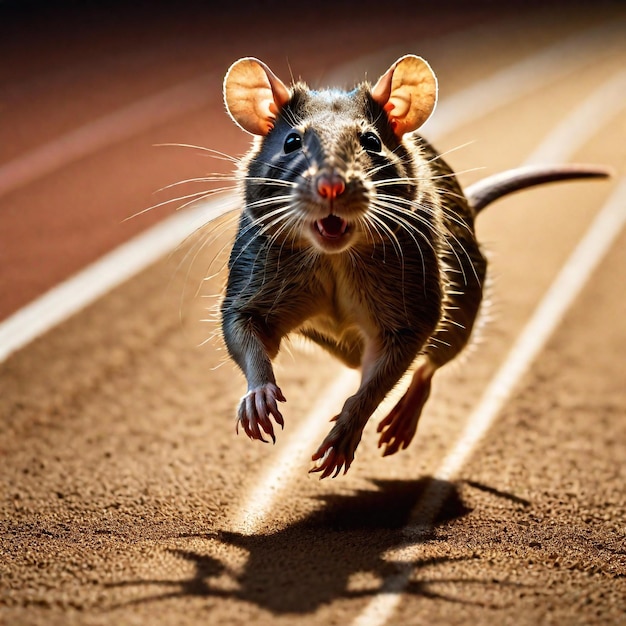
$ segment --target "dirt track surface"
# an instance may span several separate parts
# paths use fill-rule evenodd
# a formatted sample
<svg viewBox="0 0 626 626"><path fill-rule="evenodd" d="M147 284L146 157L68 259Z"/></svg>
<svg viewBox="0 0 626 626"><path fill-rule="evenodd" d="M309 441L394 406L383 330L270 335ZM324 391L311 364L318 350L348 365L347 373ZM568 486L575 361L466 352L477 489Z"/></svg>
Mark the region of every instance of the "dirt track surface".
<svg viewBox="0 0 626 626"><path fill-rule="evenodd" d="M373 418L347 476L321 481L308 473L310 458L329 428L328 420L351 391L345 371L325 354L295 345L280 356L276 374L287 399L285 428L274 447L234 435L234 411L245 381L225 357L208 312L224 276L202 281L219 263L233 226L228 221L207 231L9 357L0 367L0 623L13 624L355 624L626 624L626 394L624 389L626 232L620 231L498 411L493 423L453 472L442 469L488 388L563 266L604 206L617 197L626 169L626 81L606 91L626 62L626 11L618 5L517 10L499 14L491 7L394 16L394 29L379 27L390 19L371 3L350 23L351 8L312 10L306 37L292 14L267 22L276 4L240 20L187 7L171 15L160 7L128 14L116 5L102 13L77 10L28 16L2 7L14 21L1 20L3 57L16 59L0 71L1 160L4 166L101 118L185 82L206 78L208 97L133 131L19 183L0 195L0 315L4 318L98 257L175 210L176 202L122 223L125 218L179 193L153 193L162 186L223 167L193 150L153 148L161 142L192 143L240 155L248 141L227 119L220 100L221 76L235 58L254 53L287 80L290 68L313 84L378 76L398 55L411 51L427 57L440 80L440 108L424 131L459 173L463 185L523 162L539 148L550 156L552 134L596 93L596 105L582 111L589 137L574 125L558 144L574 141L564 160L611 165L616 173L610 181L574 183L530 191L502 200L479 217L478 234L490 256L492 277L490 319L470 355L440 374L411 447L393 457L380 458ZM578 44L540 57L532 56L579 36ZM34 33L27 52L21 33ZM504 85L489 79L496 75L511 77ZM519 63L531 57L529 73Z"/></svg>

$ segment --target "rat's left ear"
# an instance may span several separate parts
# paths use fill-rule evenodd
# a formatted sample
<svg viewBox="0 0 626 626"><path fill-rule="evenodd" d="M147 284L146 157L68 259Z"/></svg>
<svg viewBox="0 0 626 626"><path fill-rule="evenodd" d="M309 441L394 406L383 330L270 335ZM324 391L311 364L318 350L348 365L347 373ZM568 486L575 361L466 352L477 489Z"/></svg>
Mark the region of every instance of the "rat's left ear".
<svg viewBox="0 0 626 626"><path fill-rule="evenodd" d="M371 92L372 98L382 106L385 111L397 137L401 138L404 134L415 130L424 124L434 110L437 102L437 79L429 64L423 58L413 55L405 55L396 61L379 79Z"/></svg>

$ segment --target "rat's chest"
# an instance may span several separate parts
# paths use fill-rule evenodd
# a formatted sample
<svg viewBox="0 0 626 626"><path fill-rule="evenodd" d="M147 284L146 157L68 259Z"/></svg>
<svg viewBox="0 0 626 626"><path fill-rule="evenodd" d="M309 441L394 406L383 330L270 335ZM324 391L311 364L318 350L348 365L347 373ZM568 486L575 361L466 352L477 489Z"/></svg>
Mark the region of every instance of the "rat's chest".
<svg viewBox="0 0 626 626"><path fill-rule="evenodd" d="M322 292L320 302L322 306L307 320L309 324L319 330L339 338L351 331L356 331L368 335L373 334L377 326L373 309L373 303L369 297L368 290L362 286L350 285L340 282L327 291Z"/></svg>
<svg viewBox="0 0 626 626"><path fill-rule="evenodd" d="M331 271L321 272L316 276L314 298L315 303L306 319L305 325L339 339L355 332L363 336L373 337L378 335L382 328L396 328L410 325L414 313L407 310L404 289L414 290L415 286L406 284L405 278L394 272L386 272L384 266L380 268L358 267L351 265L334 266Z"/></svg>

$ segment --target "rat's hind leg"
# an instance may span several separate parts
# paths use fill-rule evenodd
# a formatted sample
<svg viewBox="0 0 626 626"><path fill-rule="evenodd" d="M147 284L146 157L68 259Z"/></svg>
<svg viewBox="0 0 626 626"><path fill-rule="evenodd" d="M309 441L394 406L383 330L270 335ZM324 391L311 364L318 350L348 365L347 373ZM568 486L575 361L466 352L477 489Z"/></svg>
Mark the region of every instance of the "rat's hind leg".
<svg viewBox="0 0 626 626"><path fill-rule="evenodd" d="M430 394L432 379L438 369L455 358L465 347L469 341L482 300L482 284L485 274L485 262L476 247L474 257L460 257L467 263L473 263L473 269L465 268L465 275L473 279L459 284L453 285L454 289L445 294L442 317L435 332L420 356L409 387L404 395L378 426L379 437L379 447L384 447L383 456L388 456L406 448L414 437L422 410Z"/></svg>
<svg viewBox="0 0 626 626"><path fill-rule="evenodd" d="M317 464L310 471L320 473L321 478L336 476L342 471L346 472L351 465L365 425L376 408L410 366L419 347L423 344L423 337L416 333L388 333L379 340L369 343L364 352L361 385L355 394L347 399L339 415L335 417L333 427L311 459Z"/></svg>
<svg viewBox="0 0 626 626"><path fill-rule="evenodd" d="M411 442L416 432L418 422L423 408L430 394L432 378L437 368L427 357L422 357L414 373L410 384L406 392L389 413L380 423L377 429L380 434L378 447L385 446L383 457L396 453L399 449L405 449Z"/></svg>
<svg viewBox="0 0 626 626"><path fill-rule="evenodd" d="M430 394L432 379L438 369L453 359L461 352L468 342L480 300L479 296L473 301L477 304L472 308L466 307L464 319L457 310L457 317L464 320L464 324L452 320L451 316L445 315L428 345L418 359L410 385L403 396L378 426L379 437L379 447L385 446L383 456L387 456L406 448L414 437L422 410Z"/></svg>

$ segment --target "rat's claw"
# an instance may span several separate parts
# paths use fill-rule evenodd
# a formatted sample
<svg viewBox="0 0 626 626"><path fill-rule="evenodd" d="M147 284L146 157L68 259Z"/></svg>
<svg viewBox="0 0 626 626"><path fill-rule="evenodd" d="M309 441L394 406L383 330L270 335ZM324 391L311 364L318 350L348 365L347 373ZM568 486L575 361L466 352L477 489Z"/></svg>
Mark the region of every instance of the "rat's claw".
<svg viewBox="0 0 626 626"><path fill-rule="evenodd" d="M308 473L321 473L320 479L330 476L334 478L338 476L343 469L344 474L348 471L354 458L355 451L360 439L361 431L354 432L349 429L345 429L340 419L335 418L336 424L319 448L312 456L312 460L318 463Z"/></svg>
<svg viewBox="0 0 626 626"><path fill-rule="evenodd" d="M240 423L249 438L267 442L263 435L263 432L270 437L275 444L276 439L270 416L282 427L284 427L284 420L277 406L277 401L285 402L285 398L280 389L274 383L268 383L250 390L241 400L238 410L236 430L238 432Z"/></svg>
<svg viewBox="0 0 626 626"><path fill-rule="evenodd" d="M378 425L377 432L381 433L378 444L379 449L384 446L383 456L389 456L396 453L401 449L406 449L415 435L419 415L414 415L411 411L407 411L401 400L391 411L387 417Z"/></svg>
<svg viewBox="0 0 626 626"><path fill-rule="evenodd" d="M320 451L313 455L313 461L320 461L316 466L309 470L309 473L316 473L321 472L320 479L322 479L332 475L333 478L337 477L341 472L342 468L344 475L348 470L352 461L347 459L342 455L340 454L332 447L327 450L323 454L319 455Z"/></svg>
<svg viewBox="0 0 626 626"><path fill-rule="evenodd" d="M377 428L377 432L381 433L378 444L379 449L384 446L383 456L388 456L396 453L400 448L405 449L411 441L414 435L417 424L417 419L413 425L406 418L403 414L399 402L385 419L381 421Z"/></svg>

